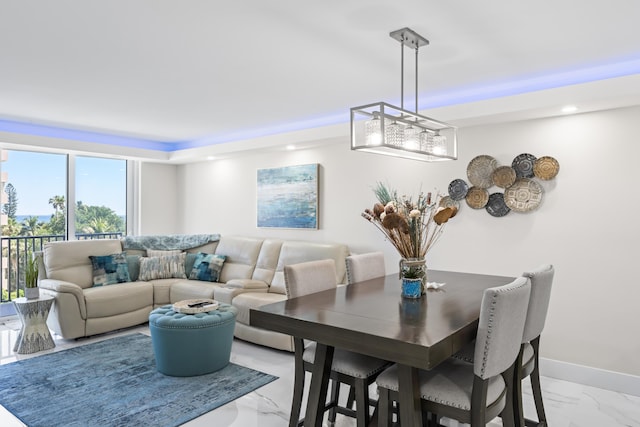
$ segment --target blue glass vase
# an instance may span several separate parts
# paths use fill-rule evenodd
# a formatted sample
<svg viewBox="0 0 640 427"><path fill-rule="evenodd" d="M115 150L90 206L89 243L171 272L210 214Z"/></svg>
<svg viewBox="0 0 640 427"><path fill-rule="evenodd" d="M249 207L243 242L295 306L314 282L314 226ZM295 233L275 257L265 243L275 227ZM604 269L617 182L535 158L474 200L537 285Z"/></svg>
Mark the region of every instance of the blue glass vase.
<svg viewBox="0 0 640 427"><path fill-rule="evenodd" d="M402 297L415 299L420 298L424 293L426 282L426 260L423 258L411 258L407 259L403 258L400 262L399 274L402 281Z"/></svg>

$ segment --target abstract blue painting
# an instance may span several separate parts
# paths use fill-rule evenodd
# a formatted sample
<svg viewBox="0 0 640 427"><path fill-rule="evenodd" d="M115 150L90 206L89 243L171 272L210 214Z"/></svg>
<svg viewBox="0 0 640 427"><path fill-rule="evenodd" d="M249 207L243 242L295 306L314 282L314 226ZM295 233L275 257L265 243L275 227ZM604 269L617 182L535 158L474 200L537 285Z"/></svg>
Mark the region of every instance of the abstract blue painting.
<svg viewBox="0 0 640 427"><path fill-rule="evenodd" d="M257 174L257 227L264 227L318 229L318 164L309 164L267 169L258 169Z"/></svg>

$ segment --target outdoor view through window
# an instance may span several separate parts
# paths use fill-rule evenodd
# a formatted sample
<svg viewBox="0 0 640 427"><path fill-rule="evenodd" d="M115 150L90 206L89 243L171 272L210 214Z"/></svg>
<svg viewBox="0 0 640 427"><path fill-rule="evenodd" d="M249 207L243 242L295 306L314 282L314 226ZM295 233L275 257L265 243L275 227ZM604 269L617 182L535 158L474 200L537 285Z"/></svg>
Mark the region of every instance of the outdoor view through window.
<svg viewBox="0 0 640 427"><path fill-rule="evenodd" d="M25 260L35 252L41 250L43 244L50 241L74 239L114 238L126 234L126 193L127 185L126 160L24 151L2 150L0 166L2 186L2 203L0 221L2 228L2 301L9 301L23 294ZM68 209L73 209L75 234L68 237ZM75 183L75 198L71 201L67 192L68 183ZM76 168L68 167L71 158Z"/></svg>

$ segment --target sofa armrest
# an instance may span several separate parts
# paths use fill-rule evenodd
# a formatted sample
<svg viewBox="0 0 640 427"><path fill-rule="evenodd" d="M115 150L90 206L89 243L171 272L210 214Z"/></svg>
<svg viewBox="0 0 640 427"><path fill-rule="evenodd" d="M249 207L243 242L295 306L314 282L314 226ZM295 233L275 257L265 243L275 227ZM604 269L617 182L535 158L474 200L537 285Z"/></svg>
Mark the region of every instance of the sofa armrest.
<svg viewBox="0 0 640 427"><path fill-rule="evenodd" d="M231 304L234 297L243 293L268 293L268 286L262 288L250 289L238 287L220 287L214 289L214 299L219 302Z"/></svg>
<svg viewBox="0 0 640 427"><path fill-rule="evenodd" d="M83 289L79 286L73 283L65 281L52 279L43 279L39 281L39 287L48 291L54 295L57 294L70 294L74 296L77 301L80 312L83 318L86 319L87 314Z"/></svg>
<svg viewBox="0 0 640 427"><path fill-rule="evenodd" d="M231 288L236 288L255 291L268 290L269 286L266 282L260 280L246 279L232 279L225 283L224 287Z"/></svg>

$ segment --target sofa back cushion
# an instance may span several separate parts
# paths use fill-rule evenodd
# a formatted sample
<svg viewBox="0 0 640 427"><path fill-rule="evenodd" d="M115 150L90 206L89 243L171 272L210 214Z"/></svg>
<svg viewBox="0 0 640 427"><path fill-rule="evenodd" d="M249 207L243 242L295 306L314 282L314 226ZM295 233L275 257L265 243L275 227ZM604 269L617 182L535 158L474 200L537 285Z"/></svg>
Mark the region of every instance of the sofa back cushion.
<svg viewBox="0 0 640 427"><path fill-rule="evenodd" d="M254 270L252 279L265 282L269 285L272 283L277 267L283 240L266 239L263 243L258 257L256 266Z"/></svg>
<svg viewBox="0 0 640 427"><path fill-rule="evenodd" d="M188 249L185 250L185 252L190 253L197 253L201 252L210 254L214 254L218 245L219 241L213 241L215 242L210 242L203 245Z"/></svg>
<svg viewBox="0 0 640 427"><path fill-rule="evenodd" d="M255 268L263 241L263 239L257 238L234 236L222 236L219 241L215 251L215 255L222 255L226 257L220 276L219 281L223 283L233 279L251 279Z"/></svg>
<svg viewBox="0 0 640 427"><path fill-rule="evenodd" d="M290 265L305 262L326 259L334 259L336 268L336 282L340 284L345 283L346 267L346 257L349 255L347 246L343 244L329 243L321 243L297 241L284 241L281 247L280 254L276 270L269 291L282 294L286 294L285 289L283 269L285 265Z"/></svg>
<svg viewBox="0 0 640 427"><path fill-rule="evenodd" d="M122 252L122 247L119 239L100 239L98 240L62 241L45 243L43 249L43 260L47 278L75 283L82 288L88 288L93 286L93 272L92 265L89 255L100 256L109 255Z"/></svg>

